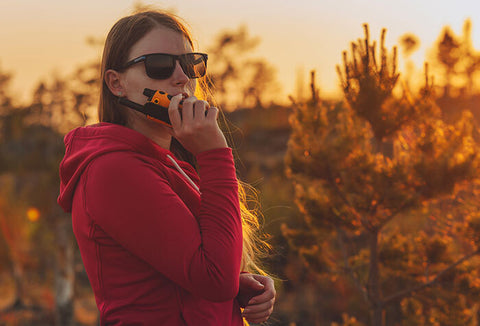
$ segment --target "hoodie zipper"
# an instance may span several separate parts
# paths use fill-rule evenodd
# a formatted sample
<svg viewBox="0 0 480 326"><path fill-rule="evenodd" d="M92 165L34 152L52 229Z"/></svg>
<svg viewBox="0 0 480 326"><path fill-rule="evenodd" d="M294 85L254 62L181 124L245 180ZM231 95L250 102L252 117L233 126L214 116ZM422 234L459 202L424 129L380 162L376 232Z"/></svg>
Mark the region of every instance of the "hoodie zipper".
<svg viewBox="0 0 480 326"><path fill-rule="evenodd" d="M177 170L187 181L200 195L201 193L199 188L194 182L184 171L172 157L168 154L167 153L167 158L172 162Z"/></svg>

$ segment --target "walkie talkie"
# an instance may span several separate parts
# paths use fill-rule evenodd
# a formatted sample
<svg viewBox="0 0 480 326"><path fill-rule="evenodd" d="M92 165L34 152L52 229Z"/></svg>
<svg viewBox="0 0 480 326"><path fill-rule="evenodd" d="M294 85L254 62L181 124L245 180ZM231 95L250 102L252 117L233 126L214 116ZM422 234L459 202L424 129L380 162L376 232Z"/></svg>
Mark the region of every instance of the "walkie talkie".
<svg viewBox="0 0 480 326"><path fill-rule="evenodd" d="M121 97L118 100L119 103L144 114L150 119L156 122L161 123L169 127L172 127L168 112L169 104L173 96L166 93L162 91L145 88L143 94L148 97L147 101L145 105L141 105L132 101L128 100L127 98ZM182 107L183 99L179 105L180 110Z"/></svg>

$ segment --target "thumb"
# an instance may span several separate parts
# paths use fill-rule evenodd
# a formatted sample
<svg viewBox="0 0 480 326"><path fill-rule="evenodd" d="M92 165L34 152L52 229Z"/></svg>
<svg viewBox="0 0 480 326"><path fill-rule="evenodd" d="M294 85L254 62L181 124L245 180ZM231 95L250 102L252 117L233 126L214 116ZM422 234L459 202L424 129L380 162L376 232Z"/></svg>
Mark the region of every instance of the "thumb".
<svg viewBox="0 0 480 326"><path fill-rule="evenodd" d="M259 291L264 289L265 285L260 282L255 276L256 275L248 274L241 274L240 280L241 286L244 290L248 291L248 289L255 291Z"/></svg>
<svg viewBox="0 0 480 326"><path fill-rule="evenodd" d="M259 290L264 288L265 286L260 282L253 277L251 277L250 285L254 288Z"/></svg>

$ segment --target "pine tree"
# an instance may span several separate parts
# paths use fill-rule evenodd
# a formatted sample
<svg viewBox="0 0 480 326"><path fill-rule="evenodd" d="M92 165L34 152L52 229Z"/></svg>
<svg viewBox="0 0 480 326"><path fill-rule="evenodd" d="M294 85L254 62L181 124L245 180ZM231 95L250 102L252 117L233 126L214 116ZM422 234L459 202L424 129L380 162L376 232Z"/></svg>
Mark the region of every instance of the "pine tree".
<svg viewBox="0 0 480 326"><path fill-rule="evenodd" d="M473 317L470 309L480 290L480 280L477 276L480 232L480 216L474 193L464 190L475 189L478 193L478 145L474 138L473 117L466 112L456 125L449 125L441 120L439 109L435 106L432 83L425 66L425 86L415 95L395 92L399 77L396 67L396 48L390 55L384 45L386 30L382 31L378 54L376 42L370 42L368 26L364 24L365 38L352 43L350 56L343 52L343 69L337 66L345 97L345 102L330 103L320 100L312 77L312 97L307 103L294 103L294 112L291 118L292 132L286 157L287 174L295 186L295 200L302 214L303 227L282 226L284 236L303 259L307 267L321 279L342 279L358 292L358 298L370 312L367 317L356 311L345 311L350 315L357 315L358 320L376 326L398 324L400 320L404 325L433 325L435 320L444 325L463 325Z"/></svg>

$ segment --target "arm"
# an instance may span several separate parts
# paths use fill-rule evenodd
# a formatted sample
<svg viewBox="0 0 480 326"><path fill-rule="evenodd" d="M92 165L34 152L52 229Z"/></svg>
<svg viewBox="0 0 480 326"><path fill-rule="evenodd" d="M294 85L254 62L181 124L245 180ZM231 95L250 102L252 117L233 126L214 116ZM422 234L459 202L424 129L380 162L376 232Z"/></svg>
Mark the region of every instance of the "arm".
<svg viewBox="0 0 480 326"><path fill-rule="evenodd" d="M196 219L183 202L173 191L167 181L156 172L154 167L129 153L113 153L97 158L90 169L87 182L86 205L91 216L110 236L131 252L147 262L174 282L194 294L211 301L226 301L236 296L238 289L242 242L242 235L238 196L238 187L230 148L224 148L201 153L197 157L201 177L200 188L202 193L199 214Z"/></svg>

